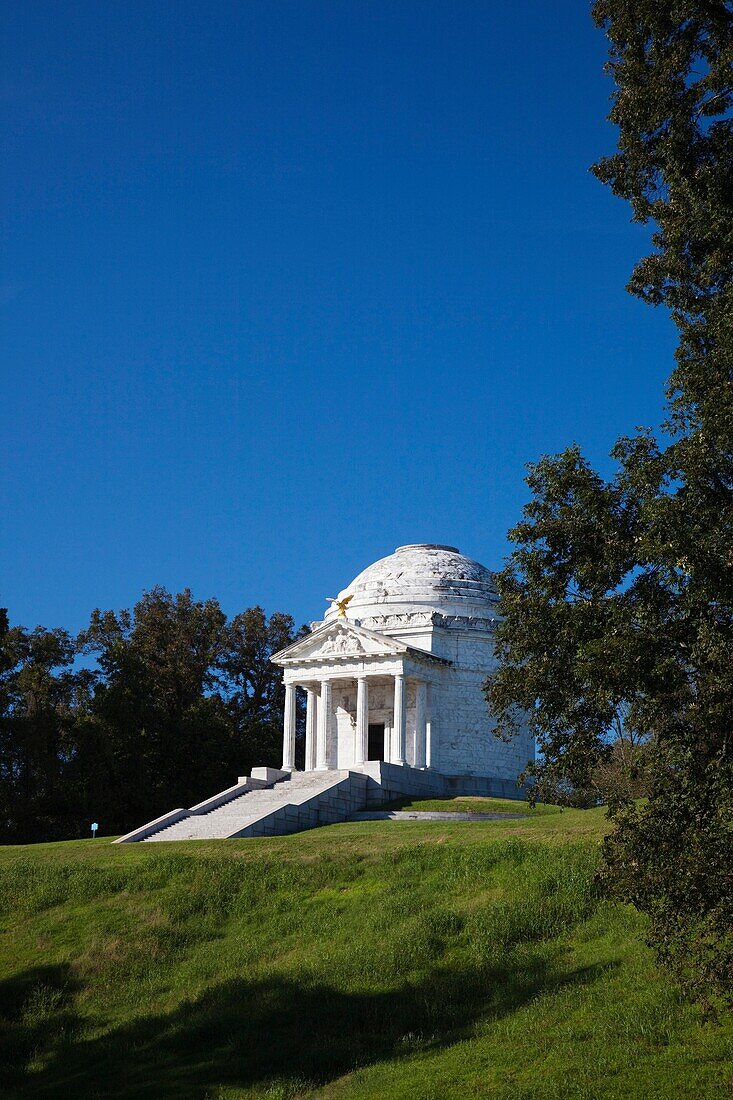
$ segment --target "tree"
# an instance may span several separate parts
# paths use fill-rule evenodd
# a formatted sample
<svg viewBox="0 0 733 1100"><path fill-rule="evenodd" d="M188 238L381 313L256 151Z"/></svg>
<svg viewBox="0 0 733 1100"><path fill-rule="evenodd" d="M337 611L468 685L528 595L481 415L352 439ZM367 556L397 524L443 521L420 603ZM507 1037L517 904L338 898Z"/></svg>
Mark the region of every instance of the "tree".
<svg viewBox="0 0 733 1100"><path fill-rule="evenodd" d="M290 615L276 612L268 620L262 608L256 605L235 616L227 628L225 649L221 663L224 689L228 700L228 709L242 752L242 766L248 769L254 764L278 767L282 764L282 728L285 696L281 671L271 663L271 656L308 632L304 626L296 633L294 620ZM300 735L304 724L303 701L298 697L296 726Z"/></svg>
<svg viewBox="0 0 733 1100"><path fill-rule="evenodd" d="M74 643L66 631L39 628L29 631L20 626L10 627L5 609L0 612L0 832L6 840L36 840L75 835L69 828L69 804L63 779L65 763L73 752L73 718L77 678L71 667L74 659Z"/></svg>
<svg viewBox="0 0 733 1100"><path fill-rule="evenodd" d="M611 42L609 70L616 84L610 118L619 128L619 150L593 168L598 177L632 205L634 220L655 223L654 253L637 264L628 288L648 302L668 306L680 334L675 367L668 386L669 414L661 444L648 430L618 442L613 452L618 472L608 481L598 476L576 447L530 466L528 481L533 496L511 536L517 545L498 581L505 619L496 633L501 668L486 690L501 736L510 736L520 710L529 711L544 757L538 777L555 790L593 791L593 779L610 759L609 735L615 725L647 744L648 803L637 806L625 792L616 790L611 807L616 826L606 844L604 879L612 890L651 916L651 940L685 987L705 1002L733 987L733 660L733 98L733 9L730 3L651 0L598 0L593 15Z"/></svg>
<svg viewBox="0 0 733 1100"><path fill-rule="evenodd" d="M190 806L260 764L281 764L284 692L279 671L269 663L271 655L298 637L291 616L276 612L268 619L261 607L250 608L228 621L216 600L196 601L187 589L175 596L158 586L144 594L132 610L93 612L89 627L74 641L66 631L10 627L6 610L0 608L0 838L11 843L85 836L92 820L100 820L104 833L123 832L176 806ZM94 658L92 667L79 667L78 655Z"/></svg>
<svg viewBox="0 0 733 1100"><path fill-rule="evenodd" d="M82 652L96 656L100 673L91 708L97 725L86 732L98 743L104 741L106 764L102 774L103 786L98 793L109 829L122 831L173 807L193 804L209 793L211 785L227 785L224 779L231 755L227 746L231 736L223 703L217 691L217 664L224 650L226 618L216 600L196 601L187 589L175 596L159 586L144 594L132 611L93 613L89 627L78 639Z"/></svg>
<svg viewBox="0 0 733 1100"><path fill-rule="evenodd" d="M81 651L95 656L99 667L91 704L91 720L79 725L78 772L94 789L97 806L104 806L106 828L123 832L176 806L190 806L215 791L228 786L257 764L280 765L284 696L278 672L268 661L273 652L294 640L293 618L277 612L268 620L260 607L247 609L229 623L217 600L196 601L188 589L174 596L159 586L144 594L131 612L93 612L89 628L78 638Z"/></svg>

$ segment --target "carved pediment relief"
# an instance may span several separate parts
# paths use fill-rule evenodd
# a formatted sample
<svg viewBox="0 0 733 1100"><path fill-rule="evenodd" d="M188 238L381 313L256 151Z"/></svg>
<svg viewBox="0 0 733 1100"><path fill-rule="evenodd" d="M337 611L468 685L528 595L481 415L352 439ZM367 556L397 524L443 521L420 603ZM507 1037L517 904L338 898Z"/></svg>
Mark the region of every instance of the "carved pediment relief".
<svg viewBox="0 0 733 1100"><path fill-rule="evenodd" d="M320 655L324 656L334 654L342 655L361 654L365 652L364 647L359 638L354 635L342 630L338 633L326 639L320 649Z"/></svg>
<svg viewBox="0 0 733 1100"><path fill-rule="evenodd" d="M364 629L346 620L339 620L334 623L329 623L275 655L272 659L277 663L282 663L367 656L388 656L405 653L408 647L404 644L374 631Z"/></svg>

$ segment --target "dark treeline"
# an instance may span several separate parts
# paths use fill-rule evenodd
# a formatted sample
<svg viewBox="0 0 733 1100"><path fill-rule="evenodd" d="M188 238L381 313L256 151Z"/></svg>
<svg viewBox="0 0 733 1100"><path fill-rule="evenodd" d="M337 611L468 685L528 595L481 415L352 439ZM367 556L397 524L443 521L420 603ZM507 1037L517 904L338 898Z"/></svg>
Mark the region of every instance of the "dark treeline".
<svg viewBox="0 0 733 1100"><path fill-rule="evenodd" d="M63 629L27 628L10 624L6 611L0 609L0 842L23 842L88 836L91 821L99 821L102 834L122 833L177 806L189 806L225 787L257 765L279 766L284 695L280 671L270 663L270 655L300 636L290 615L276 612L268 619L260 607L249 608L229 620L216 600L196 601L188 589L174 596L159 586L144 594L132 611L93 613L88 628L75 638Z"/></svg>

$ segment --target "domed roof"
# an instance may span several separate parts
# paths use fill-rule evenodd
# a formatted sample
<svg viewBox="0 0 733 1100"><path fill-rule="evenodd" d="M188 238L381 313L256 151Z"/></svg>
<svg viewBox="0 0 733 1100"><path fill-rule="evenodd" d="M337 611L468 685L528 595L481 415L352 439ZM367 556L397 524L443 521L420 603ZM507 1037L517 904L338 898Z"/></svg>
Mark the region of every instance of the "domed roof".
<svg viewBox="0 0 733 1100"><path fill-rule="evenodd" d="M379 560L365 569L339 594L339 598L353 597L346 608L347 618L360 620L372 616L432 610L447 615L458 615L490 618L496 614L495 607L498 598L491 572L481 564L462 554L455 547L437 544L410 544L397 548L392 554ZM333 606L324 617L329 621L339 613Z"/></svg>

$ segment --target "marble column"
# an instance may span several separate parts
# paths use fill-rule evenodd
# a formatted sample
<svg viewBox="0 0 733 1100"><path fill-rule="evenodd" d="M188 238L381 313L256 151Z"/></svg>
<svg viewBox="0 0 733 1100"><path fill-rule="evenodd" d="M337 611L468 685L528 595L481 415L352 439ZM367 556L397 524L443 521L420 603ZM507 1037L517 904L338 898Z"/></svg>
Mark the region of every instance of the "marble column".
<svg viewBox="0 0 733 1100"><path fill-rule="evenodd" d="M295 741L296 719L296 689L293 683L285 683L285 700L283 734L283 751L282 770L293 771L295 767Z"/></svg>
<svg viewBox="0 0 733 1100"><path fill-rule="evenodd" d="M426 713L426 767L430 769L433 765L434 748L435 750L434 740L435 728L432 710L433 706L433 684L427 683Z"/></svg>
<svg viewBox="0 0 733 1100"><path fill-rule="evenodd" d="M330 731L332 710L332 685L330 681L324 679L321 683L320 700L318 711L317 746L316 753L316 770L327 770L329 766L328 759L328 736Z"/></svg>
<svg viewBox="0 0 733 1100"><path fill-rule="evenodd" d="M316 766L316 740L317 718L317 701L318 697L315 691L311 688L306 688L307 699L305 743L305 770L308 771L314 770Z"/></svg>
<svg viewBox="0 0 733 1100"><path fill-rule="evenodd" d="M406 695L404 674L394 674L394 706L392 762L396 764L406 764Z"/></svg>
<svg viewBox="0 0 733 1100"><path fill-rule="evenodd" d="M357 677L357 684L356 723L354 761L355 765L363 764L368 758L368 727L369 705L369 689L367 677Z"/></svg>
<svg viewBox="0 0 733 1100"><path fill-rule="evenodd" d="M415 736L414 767L419 768L426 768L426 730L427 708L427 685L425 681L419 679L416 683L415 708Z"/></svg>

